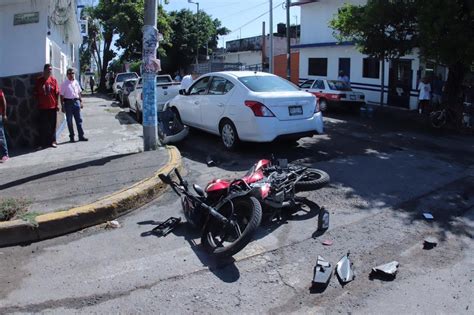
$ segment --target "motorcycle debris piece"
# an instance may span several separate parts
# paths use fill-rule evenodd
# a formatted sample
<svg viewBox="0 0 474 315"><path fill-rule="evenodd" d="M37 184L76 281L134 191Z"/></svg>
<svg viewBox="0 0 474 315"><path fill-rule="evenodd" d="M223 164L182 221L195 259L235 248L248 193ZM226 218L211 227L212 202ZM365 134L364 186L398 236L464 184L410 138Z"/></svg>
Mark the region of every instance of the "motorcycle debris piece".
<svg viewBox="0 0 474 315"><path fill-rule="evenodd" d="M152 231L155 235L160 236L165 236L167 235L179 225L181 221L181 217L178 218L174 217L170 217L165 221L159 224L159 225L152 229Z"/></svg>
<svg viewBox="0 0 474 315"><path fill-rule="evenodd" d="M212 167L217 166L218 162L215 158L210 155L209 154L206 158L206 163L208 167Z"/></svg>
<svg viewBox="0 0 474 315"><path fill-rule="evenodd" d="M424 218L427 220L433 220L434 218L432 214L428 212L424 212L426 213L423 213Z"/></svg>
<svg viewBox="0 0 474 315"><path fill-rule="evenodd" d="M393 261L388 263L374 267L372 270L373 273L381 273L385 275L389 275L390 276L395 277L396 274L398 270L399 263L397 261Z"/></svg>
<svg viewBox="0 0 474 315"><path fill-rule="evenodd" d="M328 229L329 227L329 212L323 207L321 207L319 212L318 219L318 231L324 231Z"/></svg>
<svg viewBox="0 0 474 315"><path fill-rule="evenodd" d="M347 283L351 281L355 278L355 275L352 269L352 263L349 258L349 251L347 254L340 259L336 265L336 272L341 283L343 284Z"/></svg>
<svg viewBox="0 0 474 315"><path fill-rule="evenodd" d="M111 220L113 221L107 221L107 222L105 227L108 228L119 228L121 227L120 223L116 220Z"/></svg>
<svg viewBox="0 0 474 315"><path fill-rule="evenodd" d="M431 249L437 246L438 242L438 241L435 237L429 236L424 239L423 248L426 249Z"/></svg>
<svg viewBox="0 0 474 315"><path fill-rule="evenodd" d="M329 246L333 245L333 241L331 240L323 240L322 243L322 245Z"/></svg>
<svg viewBox="0 0 474 315"><path fill-rule="evenodd" d="M175 134L171 135L165 135L161 140L162 144L166 144L175 143L182 141L187 136L189 132L189 128L188 126L184 126L182 130L179 132Z"/></svg>
<svg viewBox="0 0 474 315"><path fill-rule="evenodd" d="M318 255L317 263L315 267L314 268L314 274L312 284L313 282L313 286L327 286L331 277L333 269L330 263L328 262L322 257Z"/></svg>

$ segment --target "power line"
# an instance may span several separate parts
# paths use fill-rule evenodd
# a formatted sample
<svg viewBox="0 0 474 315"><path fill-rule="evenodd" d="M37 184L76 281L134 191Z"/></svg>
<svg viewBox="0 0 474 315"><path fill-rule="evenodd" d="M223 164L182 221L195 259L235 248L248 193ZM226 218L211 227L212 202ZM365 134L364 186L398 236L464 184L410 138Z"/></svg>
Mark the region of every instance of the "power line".
<svg viewBox="0 0 474 315"><path fill-rule="evenodd" d="M249 21L232 31L226 35L226 36L231 34L241 29L251 23L257 20L263 16L270 12L270 10L268 10L255 18ZM277 8L279 6L284 3L284 1L280 3L279 3L273 7L273 9Z"/></svg>
<svg viewBox="0 0 474 315"><path fill-rule="evenodd" d="M221 19L223 20L229 17L237 15L237 14L245 12L256 8L267 4L268 3L266 0L265 2L258 4L252 7L247 8L243 10L236 12L233 13L229 15L222 18Z"/></svg>

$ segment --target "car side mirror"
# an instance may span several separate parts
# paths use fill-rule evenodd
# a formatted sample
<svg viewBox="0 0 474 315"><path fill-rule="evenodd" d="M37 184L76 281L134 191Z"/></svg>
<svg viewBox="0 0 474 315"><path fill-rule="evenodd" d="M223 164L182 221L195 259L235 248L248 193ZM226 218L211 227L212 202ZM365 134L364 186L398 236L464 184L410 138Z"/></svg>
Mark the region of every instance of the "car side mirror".
<svg viewBox="0 0 474 315"><path fill-rule="evenodd" d="M187 95L186 90L187 89L180 89L178 93L181 95Z"/></svg>

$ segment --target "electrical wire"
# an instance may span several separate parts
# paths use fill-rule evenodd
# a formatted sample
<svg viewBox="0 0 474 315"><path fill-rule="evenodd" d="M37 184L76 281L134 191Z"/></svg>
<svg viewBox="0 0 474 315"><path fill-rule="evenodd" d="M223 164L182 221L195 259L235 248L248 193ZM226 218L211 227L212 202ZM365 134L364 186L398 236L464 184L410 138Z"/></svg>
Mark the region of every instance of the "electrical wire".
<svg viewBox="0 0 474 315"><path fill-rule="evenodd" d="M244 27L257 20L263 16L269 13L271 11L269 10L268 10L255 18L247 22L234 30L227 34L225 35L227 36L237 31L242 29ZM272 8L275 9L279 6L283 4L286 1L282 1L284 2L279 3Z"/></svg>

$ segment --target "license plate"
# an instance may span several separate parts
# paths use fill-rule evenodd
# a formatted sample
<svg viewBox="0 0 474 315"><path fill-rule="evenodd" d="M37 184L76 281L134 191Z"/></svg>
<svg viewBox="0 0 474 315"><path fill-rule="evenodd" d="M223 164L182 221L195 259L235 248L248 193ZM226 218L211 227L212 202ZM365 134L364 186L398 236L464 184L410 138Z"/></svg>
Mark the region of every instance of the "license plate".
<svg viewBox="0 0 474 315"><path fill-rule="evenodd" d="M289 106L289 114L290 116L301 115L303 114L303 111L302 106Z"/></svg>
<svg viewBox="0 0 474 315"><path fill-rule="evenodd" d="M356 96L354 95L350 95L350 99L352 100L356 100Z"/></svg>

